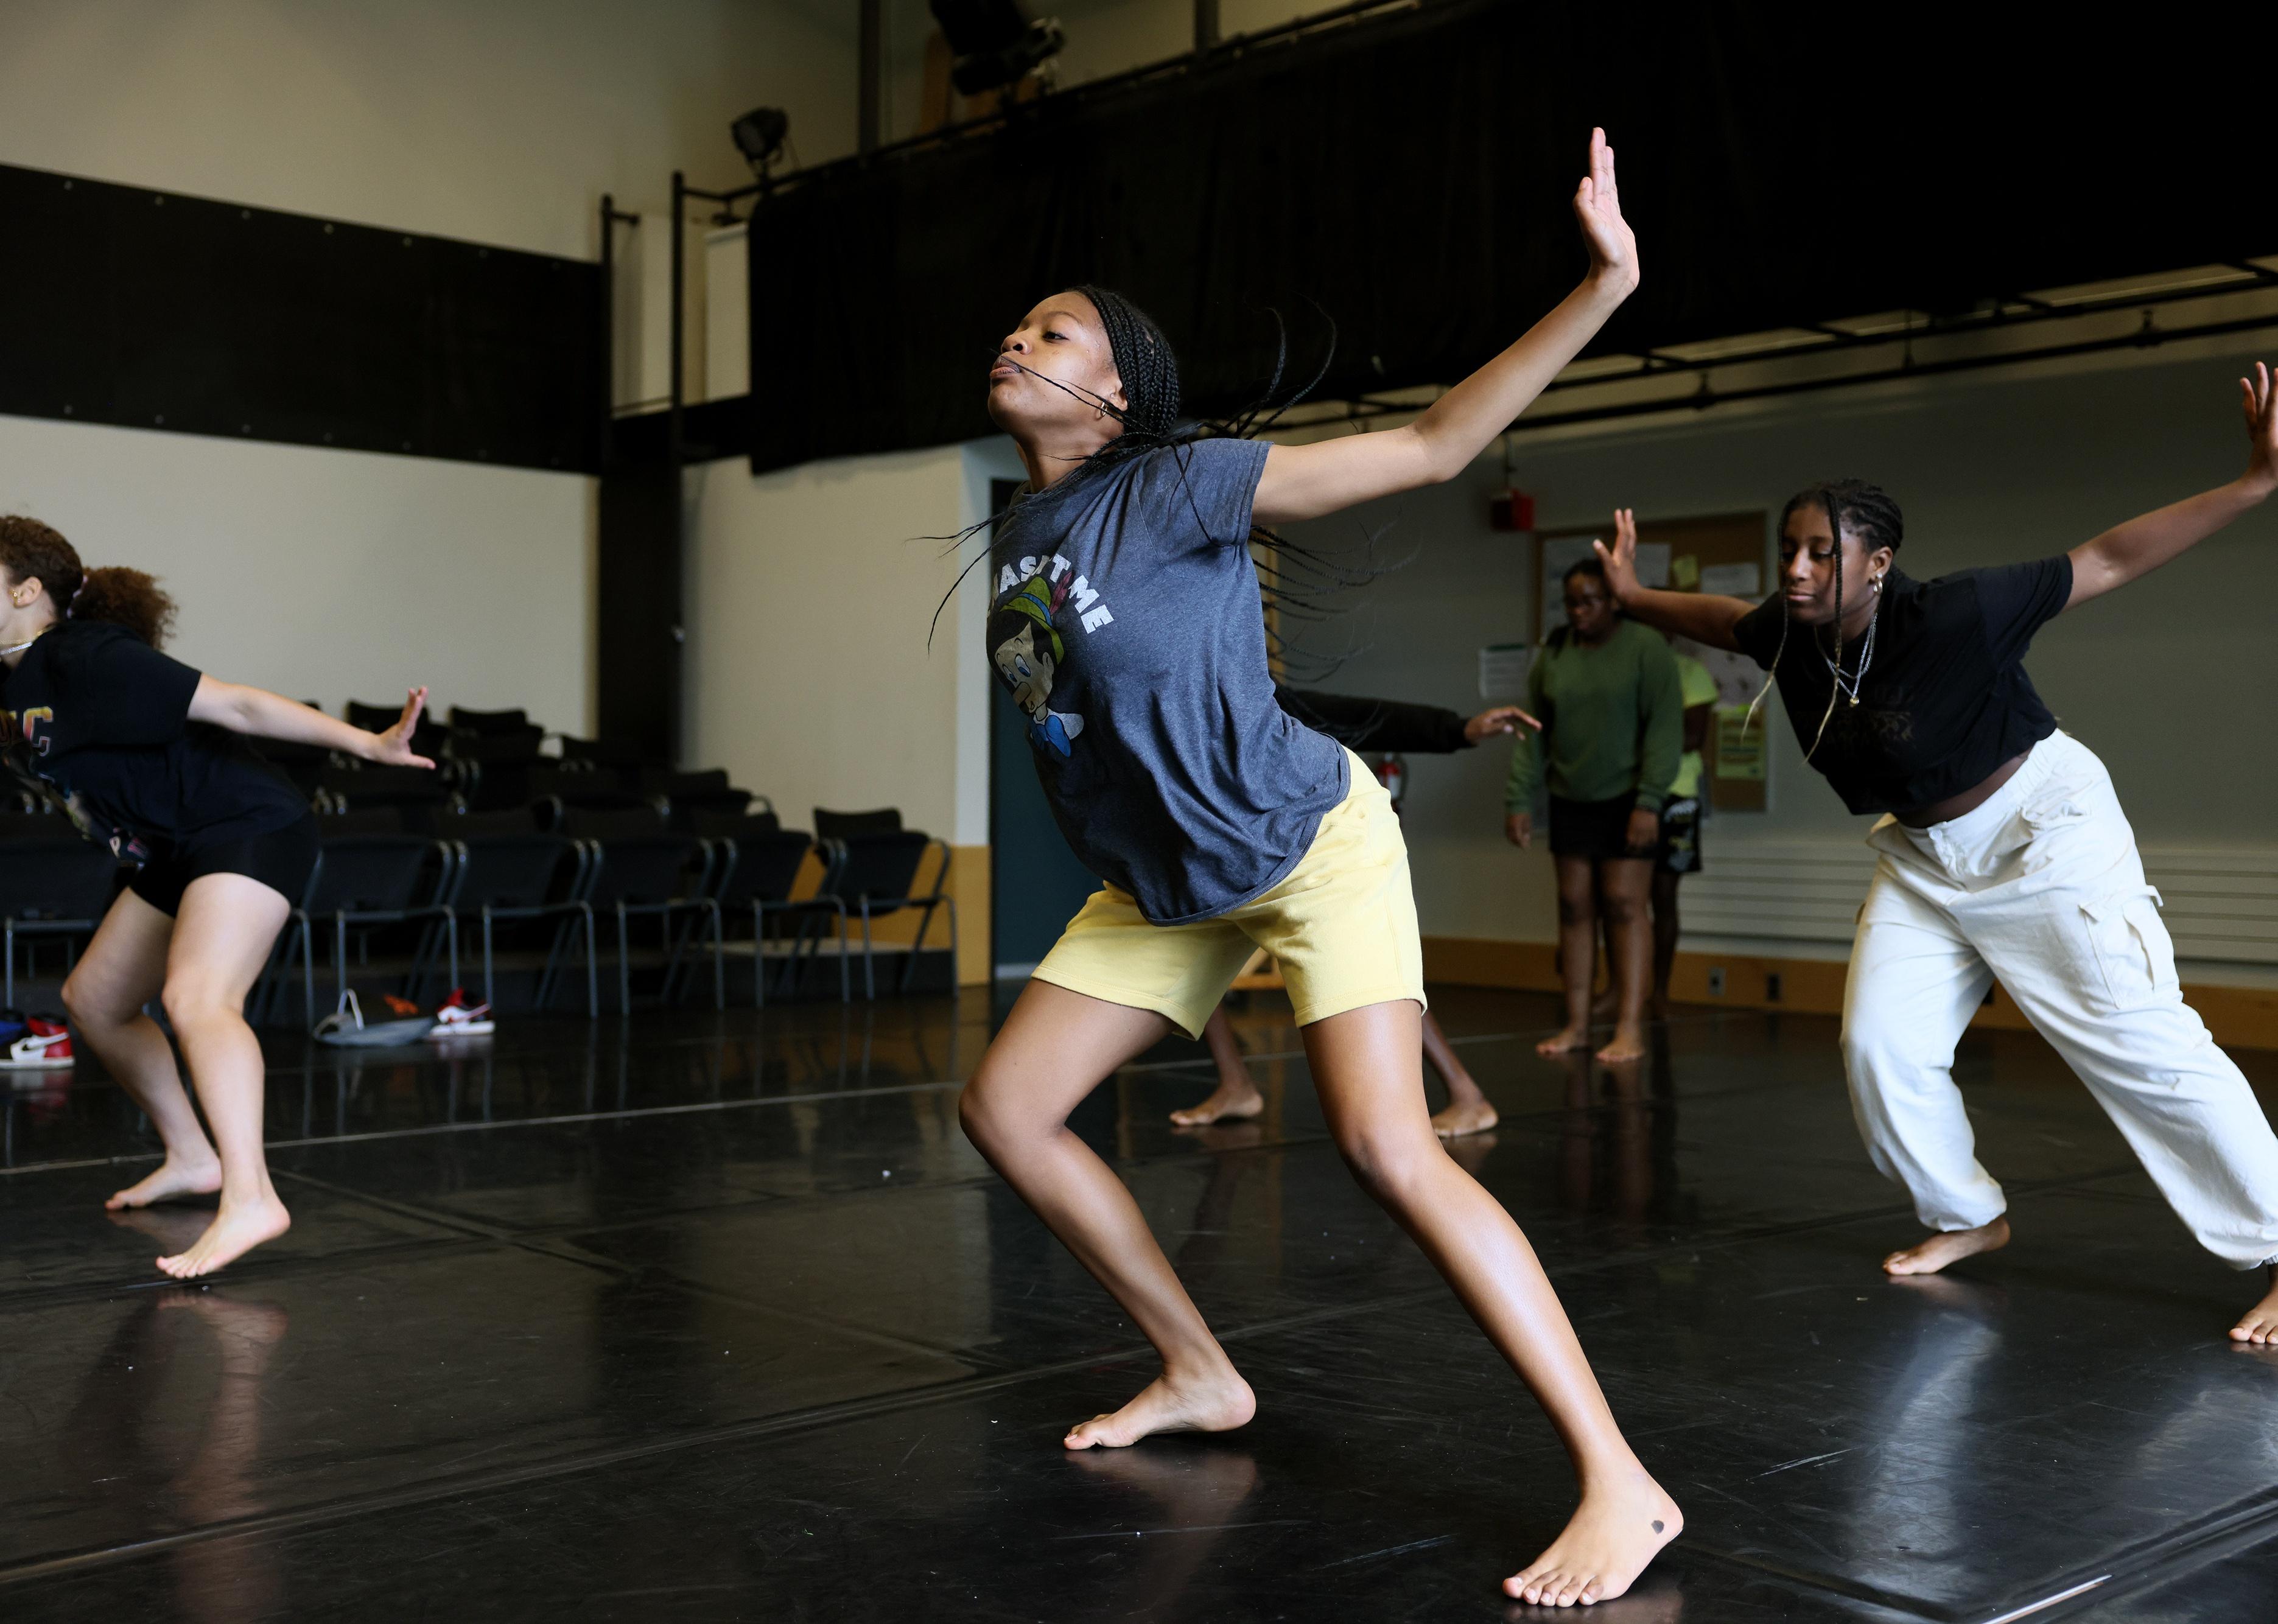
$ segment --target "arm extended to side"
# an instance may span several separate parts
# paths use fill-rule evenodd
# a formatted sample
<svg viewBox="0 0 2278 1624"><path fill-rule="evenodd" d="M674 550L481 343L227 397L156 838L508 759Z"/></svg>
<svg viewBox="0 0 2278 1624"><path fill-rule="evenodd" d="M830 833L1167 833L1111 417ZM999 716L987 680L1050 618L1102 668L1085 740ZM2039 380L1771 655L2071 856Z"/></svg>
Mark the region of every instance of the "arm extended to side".
<svg viewBox="0 0 2278 1624"><path fill-rule="evenodd" d="M1601 130L1593 130L1588 173L1579 184L1573 205L1591 254L1591 269L1581 284L1513 345L1444 395L1411 423L1397 429L1300 446L1276 446L1268 454L1254 503L1255 517L1263 525L1319 517L1363 502L1451 479L1485 450L1582 348L1639 283L1635 237L1620 213L1613 152Z"/></svg>
<svg viewBox="0 0 2278 1624"><path fill-rule="evenodd" d="M428 695L424 687L411 690L400 720L384 733L374 734L269 691L202 675L193 695L188 719L247 736L319 746L378 764L432 767L434 762L413 753L409 743Z"/></svg>
<svg viewBox="0 0 2278 1624"><path fill-rule="evenodd" d="M2152 571L2264 502L2278 486L2278 392L2267 365L2257 362L2254 378L2240 378L2250 454L2246 472L2228 484L2124 522L2070 550L2074 586L2064 607L2070 609Z"/></svg>
<svg viewBox="0 0 2278 1624"><path fill-rule="evenodd" d="M1645 588L1639 581L1635 567L1637 532L1633 510L1625 508L1615 511L1616 540L1610 550L1602 540L1593 544L1604 568L1609 590L1624 612L1645 625L1713 647L1739 652L1733 628L1757 606L1738 598Z"/></svg>

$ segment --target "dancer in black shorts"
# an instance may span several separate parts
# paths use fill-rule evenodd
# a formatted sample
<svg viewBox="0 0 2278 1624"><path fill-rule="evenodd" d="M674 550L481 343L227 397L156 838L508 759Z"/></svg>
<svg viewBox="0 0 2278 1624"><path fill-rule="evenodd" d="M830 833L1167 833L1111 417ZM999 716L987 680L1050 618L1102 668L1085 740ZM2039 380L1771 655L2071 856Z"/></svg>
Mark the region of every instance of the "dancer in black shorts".
<svg viewBox="0 0 2278 1624"><path fill-rule="evenodd" d="M111 907L63 990L73 1025L157 1128L166 1152L160 1168L106 1202L114 1210L219 1191L218 1214L196 1243L157 1266L178 1279L206 1275L285 1231L291 1222L270 1180L263 1149L264 1061L242 1007L317 858L317 829L307 801L239 736L311 743L379 763L432 766L408 748L426 691L413 690L397 725L377 736L273 694L216 680L158 652L174 606L148 574L124 568L86 569L70 543L43 522L0 516L0 739L12 770L66 811L80 831L141 867ZM214 1136L210 1141L184 1090L166 1033L143 1010L154 997L161 1000Z"/></svg>

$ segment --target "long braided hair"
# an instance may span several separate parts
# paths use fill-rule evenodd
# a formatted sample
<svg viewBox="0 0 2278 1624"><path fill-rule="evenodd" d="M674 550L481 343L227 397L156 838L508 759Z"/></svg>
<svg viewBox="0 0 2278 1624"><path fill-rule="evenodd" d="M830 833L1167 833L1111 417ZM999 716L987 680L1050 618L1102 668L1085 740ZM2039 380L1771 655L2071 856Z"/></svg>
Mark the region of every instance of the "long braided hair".
<svg viewBox="0 0 2278 1624"><path fill-rule="evenodd" d="M1835 599L1835 674L1840 675L1843 658L1843 534L1847 528L1868 553L1887 545L1894 553L1903 541L1903 516L1898 504L1882 488L1857 478L1818 482L1791 496L1782 509L1778 533L1785 535L1788 521L1800 507L1817 507L1828 515L1832 540ZM1783 591L1781 638L1765 680L1748 712L1750 723L1774 682L1788 637L1792 614ZM1830 700L1805 756L1808 762L1816 752L1834 712L1840 690L1831 675Z"/></svg>
<svg viewBox="0 0 2278 1624"><path fill-rule="evenodd" d="M1331 321L1319 367L1310 378L1284 391L1288 359L1288 330L1275 310L1276 351L1271 375L1259 397L1228 418L1185 421L1181 416L1181 375L1175 350L1158 324L1140 307L1116 291L1087 282L1074 286L1097 310L1121 384L1125 404L1026 367L1015 357L998 353L998 357L1120 422L1122 431L1084 459L1084 468L1105 467L1158 448L1177 450L1210 438L1255 438L1311 393L1331 365L1337 332ZM1270 572L1261 571L1260 595L1267 605L1292 621L1319 622L1334 613L1325 601L1332 595L1366 584L1385 572L1372 563L1355 569L1288 541L1270 529L1254 524L1246 538L1212 538L1227 545L1253 545L1271 556ZM961 569L935 612L934 627L967 573L1017 545L999 512L943 540L954 551L976 536L993 531L993 540ZM1287 666L1293 659L1308 663L1307 679L1320 681L1349 656L1324 657L1298 648L1268 618L1269 647ZM1188 500L1200 526L1201 515L1189 492Z"/></svg>

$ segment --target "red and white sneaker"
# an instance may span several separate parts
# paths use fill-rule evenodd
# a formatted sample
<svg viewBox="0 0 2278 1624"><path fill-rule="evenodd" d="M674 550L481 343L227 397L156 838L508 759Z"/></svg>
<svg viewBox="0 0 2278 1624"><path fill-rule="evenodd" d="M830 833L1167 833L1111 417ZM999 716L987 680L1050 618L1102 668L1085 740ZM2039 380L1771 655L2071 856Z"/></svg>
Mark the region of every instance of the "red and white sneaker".
<svg viewBox="0 0 2278 1624"><path fill-rule="evenodd" d="M4 1054L0 1054L0 1069L21 1071L51 1071L72 1067L75 1064L72 1040L66 1025L60 1019L34 1015L27 1019L24 1033L14 1040Z"/></svg>
<svg viewBox="0 0 2278 1624"><path fill-rule="evenodd" d="M434 1026L426 1035L431 1041L492 1034L495 1029L488 1003L469 1006L463 989L455 988L449 998L436 1012Z"/></svg>

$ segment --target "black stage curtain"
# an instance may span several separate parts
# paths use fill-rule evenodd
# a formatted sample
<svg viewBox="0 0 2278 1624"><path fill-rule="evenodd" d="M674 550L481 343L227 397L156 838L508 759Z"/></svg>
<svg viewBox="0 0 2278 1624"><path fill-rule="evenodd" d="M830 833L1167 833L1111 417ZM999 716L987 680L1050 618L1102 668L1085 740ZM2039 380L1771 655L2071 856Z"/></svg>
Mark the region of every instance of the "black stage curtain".
<svg viewBox="0 0 2278 1624"><path fill-rule="evenodd" d="M0 261L0 412L246 438L588 472L598 467L602 362L599 266L577 262L0 165L0 204L11 237Z"/></svg>
<svg viewBox="0 0 2278 1624"><path fill-rule="evenodd" d="M2052 37L2060 27L1951 13L1737 4L1630 8L1450 3L1121 88L1045 98L1005 130L926 151L820 169L762 202L750 229L753 468L955 441L986 432L984 365L1000 335L1044 294L1087 279L1119 288L1156 314L1181 351L1190 408L1224 414L1253 400L1269 374L1275 308L1289 321L1294 358L1318 362L1329 316L1339 332L1326 395L1456 380L1508 343L1573 286L1586 262L1568 208L1594 122L1609 129L1647 278L1601 346L1619 351L1896 309L1959 309L1987 296L2278 251L2256 155L2267 145L2266 98L2207 57L2267 60L2268 17L2223 43L2208 29L2099 46L2093 60Z"/></svg>

